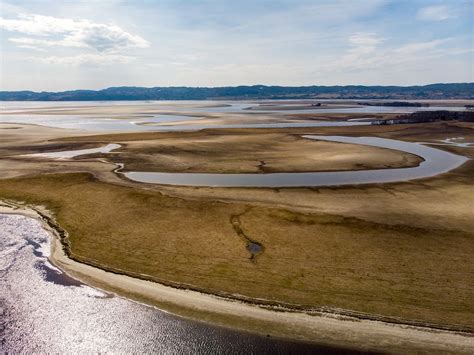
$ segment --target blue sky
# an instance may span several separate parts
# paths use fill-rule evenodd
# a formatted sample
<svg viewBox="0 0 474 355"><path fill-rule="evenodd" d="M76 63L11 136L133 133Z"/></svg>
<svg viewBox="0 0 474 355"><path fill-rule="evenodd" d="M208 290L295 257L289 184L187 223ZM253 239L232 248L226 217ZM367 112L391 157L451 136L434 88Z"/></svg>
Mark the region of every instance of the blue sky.
<svg viewBox="0 0 474 355"><path fill-rule="evenodd" d="M275 85L411 85L441 82L473 82L474 0L431 1L423 0L402 1L386 0L292 0L254 1L144 0L138 1L104 0L0 1L0 30L1 35L0 90L40 90L97 89L113 86L217 86L262 84Z"/></svg>

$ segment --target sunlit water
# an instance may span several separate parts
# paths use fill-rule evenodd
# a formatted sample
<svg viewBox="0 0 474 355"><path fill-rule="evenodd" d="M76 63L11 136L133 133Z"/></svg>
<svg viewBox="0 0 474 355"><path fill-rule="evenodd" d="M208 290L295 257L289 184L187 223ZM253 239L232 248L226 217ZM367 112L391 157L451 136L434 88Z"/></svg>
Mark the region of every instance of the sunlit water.
<svg viewBox="0 0 474 355"><path fill-rule="evenodd" d="M17 353L146 353L186 354L193 353L235 354L264 353L313 353L317 351L327 353L337 353L334 349L258 336L183 319L150 307L103 292L85 285L67 276L48 262L50 246L49 236L36 219L18 215L0 214L0 353Z"/></svg>

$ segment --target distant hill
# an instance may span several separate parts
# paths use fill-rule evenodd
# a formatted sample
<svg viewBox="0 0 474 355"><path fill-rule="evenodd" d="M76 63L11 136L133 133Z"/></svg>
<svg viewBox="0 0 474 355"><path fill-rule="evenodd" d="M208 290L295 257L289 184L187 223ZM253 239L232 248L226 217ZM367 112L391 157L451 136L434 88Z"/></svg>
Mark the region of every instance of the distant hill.
<svg viewBox="0 0 474 355"><path fill-rule="evenodd" d="M101 90L79 90L56 92L8 91L0 91L0 101L87 101L110 100L192 100L233 99L237 100L250 99L374 99L400 99L404 100L429 99L474 99L474 83L453 83L451 84L434 84L422 86L411 86L407 87L395 86L304 86L296 87L256 85L252 86L220 87L155 87L151 88L139 87L113 87Z"/></svg>

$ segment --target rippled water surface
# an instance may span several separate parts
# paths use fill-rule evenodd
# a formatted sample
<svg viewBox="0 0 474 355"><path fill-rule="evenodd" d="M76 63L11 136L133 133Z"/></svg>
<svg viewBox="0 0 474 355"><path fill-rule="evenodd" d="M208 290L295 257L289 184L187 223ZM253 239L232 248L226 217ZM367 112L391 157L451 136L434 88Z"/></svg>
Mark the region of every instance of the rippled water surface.
<svg viewBox="0 0 474 355"><path fill-rule="evenodd" d="M67 276L48 262L49 248L49 236L38 221L28 217L17 215L0 214L0 353L88 353L95 352L130 353L168 353L177 354L200 353L226 354L255 353L340 353L340 350L258 336L183 319L147 306L105 293L85 285Z"/></svg>

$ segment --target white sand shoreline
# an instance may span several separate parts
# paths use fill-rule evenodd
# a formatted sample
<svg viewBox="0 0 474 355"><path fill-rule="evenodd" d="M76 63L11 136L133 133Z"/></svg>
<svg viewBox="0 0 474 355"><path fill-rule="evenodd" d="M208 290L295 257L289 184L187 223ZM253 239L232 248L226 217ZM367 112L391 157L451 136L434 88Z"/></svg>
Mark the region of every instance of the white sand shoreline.
<svg viewBox="0 0 474 355"><path fill-rule="evenodd" d="M462 333L444 330L435 330L427 328L340 316L332 313L313 315L302 312L273 310L255 305L195 291L175 288L157 283L117 274L74 261L66 256L56 231L47 225L35 209L6 201L0 203L0 213L19 214L38 219L53 237L51 245L51 262L72 276L92 286L158 307L159 309L194 319L237 329L284 338L314 342L323 345L365 350L396 352L443 352L472 353L474 349L474 337L472 333ZM50 214L41 208L41 213Z"/></svg>

